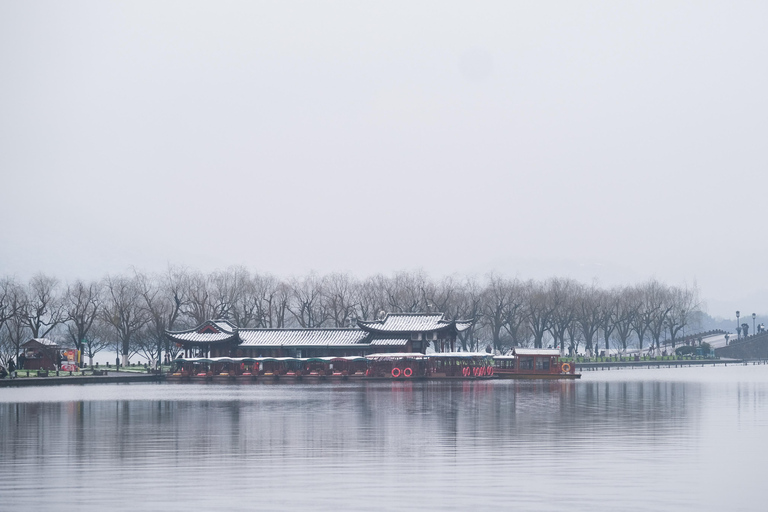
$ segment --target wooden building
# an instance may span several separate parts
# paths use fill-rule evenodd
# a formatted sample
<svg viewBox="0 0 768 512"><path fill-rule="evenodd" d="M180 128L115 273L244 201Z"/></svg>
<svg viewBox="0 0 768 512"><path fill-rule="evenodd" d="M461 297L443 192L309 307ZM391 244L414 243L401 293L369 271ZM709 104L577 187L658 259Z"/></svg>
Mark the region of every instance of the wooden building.
<svg viewBox="0 0 768 512"><path fill-rule="evenodd" d="M56 370L61 361L60 348L58 344L51 340L46 338L33 338L21 345L22 354L19 358L19 369L36 370Z"/></svg>
<svg viewBox="0 0 768 512"><path fill-rule="evenodd" d="M192 329L181 331L166 331L166 336L182 350L183 357L309 357L332 356L361 356L373 353L400 352L418 352L425 353L430 344L436 352L454 351L457 334L471 326L473 321L454 321L445 319L443 314L412 313L408 314L388 314L384 319L370 322L358 322L359 328L343 329L277 329L239 328L227 320L210 320Z"/></svg>

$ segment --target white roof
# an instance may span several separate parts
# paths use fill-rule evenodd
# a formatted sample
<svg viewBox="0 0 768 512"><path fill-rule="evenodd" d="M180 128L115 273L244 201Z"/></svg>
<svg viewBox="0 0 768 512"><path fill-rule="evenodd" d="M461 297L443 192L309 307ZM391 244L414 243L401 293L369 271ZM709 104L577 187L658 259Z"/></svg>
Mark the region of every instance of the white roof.
<svg viewBox="0 0 768 512"><path fill-rule="evenodd" d="M401 359L405 358L410 359L425 359L429 357L421 353L415 352L417 353L384 353L370 354L364 357L368 359Z"/></svg>
<svg viewBox="0 0 768 512"><path fill-rule="evenodd" d="M557 349L536 349L518 348L514 348L514 355L525 356L533 356L537 355L542 356L559 356L561 352Z"/></svg>
<svg viewBox="0 0 768 512"><path fill-rule="evenodd" d="M408 342L408 338L387 338L385 339L373 339L369 342L371 346L405 346Z"/></svg>
<svg viewBox="0 0 768 512"><path fill-rule="evenodd" d="M416 331L432 331L441 329L450 326L453 322L443 320L443 313L411 313L395 314L389 313L383 320L368 322L359 322L361 327L375 331L403 332Z"/></svg>
<svg viewBox="0 0 768 512"><path fill-rule="evenodd" d="M483 352L450 352L446 353L431 353L427 355L431 358L464 358L487 357L493 357L493 355L489 353Z"/></svg>
<svg viewBox="0 0 768 512"><path fill-rule="evenodd" d="M34 341L42 345L50 346L52 347L56 347L59 345L55 342L47 338L34 338L28 341Z"/></svg>
<svg viewBox="0 0 768 512"><path fill-rule="evenodd" d="M270 347L293 346L347 346L358 345L364 342L369 334L359 329L240 329L239 336L242 341L241 347Z"/></svg>

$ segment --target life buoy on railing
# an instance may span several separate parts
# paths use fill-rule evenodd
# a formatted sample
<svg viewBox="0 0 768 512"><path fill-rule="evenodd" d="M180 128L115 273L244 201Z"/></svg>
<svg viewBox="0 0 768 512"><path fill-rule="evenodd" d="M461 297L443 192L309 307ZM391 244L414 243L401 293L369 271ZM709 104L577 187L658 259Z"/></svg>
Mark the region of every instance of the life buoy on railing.
<svg viewBox="0 0 768 512"><path fill-rule="evenodd" d="M462 369L462 373L465 377L469 375L469 371L470 371L469 367L465 367Z"/></svg>
<svg viewBox="0 0 768 512"><path fill-rule="evenodd" d="M493 368L492 366L488 366L486 371L486 375L488 376L492 376L493 374Z"/></svg>
<svg viewBox="0 0 768 512"><path fill-rule="evenodd" d="M567 363L563 363L561 368L563 373L567 373L570 372L571 368L571 366L570 364L566 362Z"/></svg>
<svg viewBox="0 0 768 512"><path fill-rule="evenodd" d="M478 369L477 367L473 367L472 369L472 373L474 377L478 376Z"/></svg>
<svg viewBox="0 0 768 512"><path fill-rule="evenodd" d="M398 368L396 367L392 369L391 373L392 377L396 378L400 376L401 372L402 371Z"/></svg>
<svg viewBox="0 0 768 512"><path fill-rule="evenodd" d="M406 367L403 371L403 375L406 377L411 377L413 373L412 369L410 367Z"/></svg>

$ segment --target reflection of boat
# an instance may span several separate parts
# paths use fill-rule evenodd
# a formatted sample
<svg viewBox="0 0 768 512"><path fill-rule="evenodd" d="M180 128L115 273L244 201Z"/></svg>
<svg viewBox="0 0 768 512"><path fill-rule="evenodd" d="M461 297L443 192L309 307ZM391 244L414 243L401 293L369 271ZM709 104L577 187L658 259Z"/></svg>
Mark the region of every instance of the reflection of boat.
<svg viewBox="0 0 768 512"><path fill-rule="evenodd" d="M559 361L560 351L555 349L514 349L512 355L494 357L494 372L497 377L508 379L579 379L581 374L575 374L575 364Z"/></svg>

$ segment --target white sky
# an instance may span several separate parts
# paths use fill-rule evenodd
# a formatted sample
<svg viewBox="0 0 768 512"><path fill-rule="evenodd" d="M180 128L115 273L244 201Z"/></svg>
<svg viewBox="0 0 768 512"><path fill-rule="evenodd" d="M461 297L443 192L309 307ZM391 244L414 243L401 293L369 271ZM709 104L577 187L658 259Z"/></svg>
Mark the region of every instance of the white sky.
<svg viewBox="0 0 768 512"><path fill-rule="evenodd" d="M655 277L676 284L697 282L712 314L730 315L734 309L768 311L765 217L768 179L768 2L545 2L291 2L50 2L2 1L0 9L0 274L27 276L40 270L64 277L97 277L133 266L160 271L170 262L207 270L238 264L282 275L341 270L361 275L422 267L431 274L501 272L522 277L569 275L609 285Z"/></svg>

